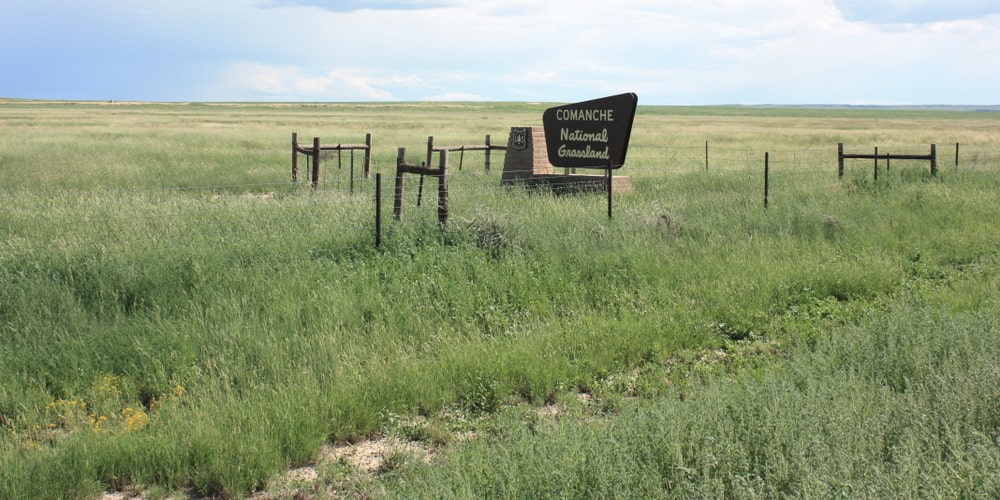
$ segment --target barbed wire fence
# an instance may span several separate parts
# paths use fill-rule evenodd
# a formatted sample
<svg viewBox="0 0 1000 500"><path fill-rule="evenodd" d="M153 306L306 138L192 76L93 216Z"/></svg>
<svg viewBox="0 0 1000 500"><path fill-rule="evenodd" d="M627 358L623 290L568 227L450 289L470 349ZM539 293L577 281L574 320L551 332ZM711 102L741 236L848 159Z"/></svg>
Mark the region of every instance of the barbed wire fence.
<svg viewBox="0 0 1000 500"><path fill-rule="evenodd" d="M108 252L122 252L129 249L166 250L179 241L208 248L275 245L306 239L321 240L339 237L377 244L382 239L378 207L385 225L392 217L394 162L375 157L371 177L331 167L322 170L315 188L306 182L228 184L152 189L63 191L5 196L0 206L0 257L93 248ZM845 181L838 178L836 148L761 149L716 147L633 144L626 167L615 173L632 177L633 193L615 198L625 215L639 216L653 204L668 205L707 204L758 207L804 203ZM487 216L502 218L518 204L536 205L539 212L554 205L585 224L597 224L606 219L599 197L551 197L546 206L541 196L513 198L519 187L501 186L502 153L494 155L493 168L488 172L468 153L461 170L452 167L447 174L450 216L466 221ZM956 156L939 148L939 171L942 176L964 171L1000 173L1000 146L955 146ZM417 189L413 186L405 192L406 217L397 224L417 224L433 220L438 201L435 188ZM850 177L872 177L873 163L854 159L846 166ZM913 172L927 167L922 164L902 161L891 164L893 170ZM589 186L560 186L569 190L592 191ZM275 166L275 176L285 177L286 169ZM598 169L586 173L604 175Z"/></svg>

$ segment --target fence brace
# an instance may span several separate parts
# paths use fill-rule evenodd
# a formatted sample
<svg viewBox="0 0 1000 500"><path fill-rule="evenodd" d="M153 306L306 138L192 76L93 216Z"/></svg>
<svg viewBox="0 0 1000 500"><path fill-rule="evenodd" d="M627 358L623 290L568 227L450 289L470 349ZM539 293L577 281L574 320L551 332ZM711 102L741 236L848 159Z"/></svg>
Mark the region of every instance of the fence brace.
<svg viewBox="0 0 1000 500"><path fill-rule="evenodd" d="M352 151L352 156L354 150L364 150L364 175L366 179L370 178L372 145L372 134L367 132L364 144L321 144L319 137L314 137L312 146L301 145L298 141L298 134L293 131L292 135L291 162L291 173L293 183L298 181L298 154L305 154L312 162L312 170L311 181L314 189L318 186L320 167L320 156L322 151L338 151L348 150ZM353 171L351 177L353 182Z"/></svg>
<svg viewBox="0 0 1000 500"><path fill-rule="evenodd" d="M409 173L424 176L433 176L438 178L438 220L441 225L445 225L448 218L448 188L447 183L448 151L441 151L439 165L436 169L428 166L407 164L405 160L406 148L400 147L398 151L395 183L394 216L396 220L401 220L402 216L404 187L404 174Z"/></svg>
<svg viewBox="0 0 1000 500"><path fill-rule="evenodd" d="M429 136L427 142L427 158L426 165L432 165L432 154L435 152L445 152L460 151L458 170L461 171L464 163L464 155L465 151L485 151L485 172L490 174L491 168L491 153L495 150L500 150L507 151L507 145L496 145L492 144L490 135L486 135L482 145L467 145L440 147L434 146L434 136Z"/></svg>
<svg viewBox="0 0 1000 500"><path fill-rule="evenodd" d="M838 143L838 177L843 178L845 170L844 163L844 159L870 159L874 161L875 167L875 177L877 181L878 165L879 159L884 159L888 162L894 159L901 160L918 160L930 162L930 172L932 176L936 176L938 171L937 164L936 144L930 144L930 152L928 155L884 154L880 155L876 146L874 154L850 154L844 153L843 143Z"/></svg>

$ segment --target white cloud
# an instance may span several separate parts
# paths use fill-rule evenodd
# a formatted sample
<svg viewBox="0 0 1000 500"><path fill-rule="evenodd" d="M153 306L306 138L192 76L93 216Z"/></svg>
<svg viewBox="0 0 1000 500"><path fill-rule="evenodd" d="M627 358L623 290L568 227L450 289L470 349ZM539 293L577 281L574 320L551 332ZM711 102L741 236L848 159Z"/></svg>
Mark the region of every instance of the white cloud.
<svg viewBox="0 0 1000 500"><path fill-rule="evenodd" d="M484 102L496 100L492 98L470 93L454 92L450 92L448 93L426 97L421 100L430 101L463 101Z"/></svg>
<svg viewBox="0 0 1000 500"><path fill-rule="evenodd" d="M336 12L349 12L361 10L416 10L446 6L451 2L435 0L263 0L262 5L266 7L279 7L302 6L315 7Z"/></svg>
<svg viewBox="0 0 1000 500"><path fill-rule="evenodd" d="M229 92L233 92L256 99L299 100L368 101L375 100L394 100L392 93L378 85L377 79L362 70L333 70L321 75L309 74L296 67L241 62L232 64L224 74L223 81L220 86Z"/></svg>
<svg viewBox="0 0 1000 500"><path fill-rule="evenodd" d="M0 3L0 67L5 68L0 95L45 98L104 96L110 91L153 100L419 100L433 98L520 100L564 102L635 90L643 103L813 102L1000 102L1000 68L989 63L1000 42L1000 15L984 16L1000 9L996 1L974 0L941 8L966 13L969 18L950 20L929 15L939 5L928 0L627 0L612 2L593 0L344 0L180 0L137 4L123 0L95 0L84 8L68 0ZM897 20L921 17L935 22L886 24L874 21L880 17ZM72 13L52 19L51 11Z"/></svg>
<svg viewBox="0 0 1000 500"><path fill-rule="evenodd" d="M853 21L891 24L900 23L927 23L979 18L1000 14L1000 4L995 0L969 0L955 1L933 0L832 0L846 18Z"/></svg>

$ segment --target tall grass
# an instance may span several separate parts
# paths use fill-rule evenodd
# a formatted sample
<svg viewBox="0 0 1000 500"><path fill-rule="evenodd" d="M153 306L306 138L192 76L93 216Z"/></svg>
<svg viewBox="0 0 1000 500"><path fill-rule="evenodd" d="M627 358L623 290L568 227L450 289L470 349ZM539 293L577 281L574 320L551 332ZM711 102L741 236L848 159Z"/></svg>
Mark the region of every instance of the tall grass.
<svg viewBox="0 0 1000 500"><path fill-rule="evenodd" d="M478 439L444 456L431 466L415 461L384 480L392 497L423 498L481 497L530 498L566 497L727 498L805 496L993 498L1000 489L996 469L1000 462L1000 408L997 391L1000 374L995 362L998 355L995 305L973 311L953 312L936 304L952 292L949 288L920 279L899 296L827 310L827 318L797 316L818 330L815 343L790 346L784 357L760 367L738 370L734 376L718 376L730 370L711 365L699 386L688 386L687 397L640 401L615 413L536 421L516 407L499 419L513 419L495 439ZM995 266L995 258L980 264Z"/></svg>
<svg viewBox="0 0 1000 500"><path fill-rule="evenodd" d="M479 483L427 485L450 468L415 471L406 484L423 484L405 495L607 494L617 471L631 487L624 495L832 493L817 478L861 482L880 492L904 470L867 454L856 463L828 435L819 436L842 461L803 477L801 462L782 454L805 449L800 433L750 443L750 428L817 411L823 397L847 397L849 382L869 393L860 410L869 417L898 404L903 417L922 409L895 386L926 375L907 366L965 356L971 371L991 352L971 339L959 340L954 352L944 348L956 330L975 327L986 338L995 285L997 174L980 168L945 172L938 179L901 165L876 183L856 170L839 182L832 168L826 174L789 170L777 176L770 210L762 209L760 179L742 156L709 170L660 165L659 138L678 131L676 120L751 151L776 132L786 148L809 147L814 138L798 139L804 120L764 114L749 125L738 118L640 112L633 193L616 197L615 216L609 221L599 193L561 196L500 186L498 177L468 166L450 178L452 221L439 228L430 197L415 208L411 190L403 220L386 224L385 246L373 248L372 181L359 179L354 194L330 167L320 190L287 182L290 131L326 136L309 128L350 129L351 136L373 131L377 148L388 143L421 151L421 141L451 142L436 130L454 131L457 143L536 119L545 106L104 106L3 103L0 229L0 498L81 497L136 486L198 495L238 496L262 488L279 469L314 462L324 442L354 441L379 432L393 415L432 415L449 407L502 419L511 398L538 405L564 398L567 391L592 391L625 372L667 366L679 354L765 341L802 350L773 366L733 380L707 381L683 402L653 400L599 425L566 423L530 444L518 425L504 425L511 449L484 439L459 452L451 467L485 467L469 476ZM892 376L878 379L870 370L888 368L842 353L880 329L903 331L927 325L924 335L937 336L933 353L924 342L899 344ZM679 431L702 437L686 444L671 437L669 456L640 448L639 441L605 455L585 448L668 424L656 416L687 414ZM952 293L933 292L941 308L893 298L921 282L948 283ZM931 474L941 487L932 491L954 493L937 469L913 469L922 449L910 450L907 474ZM836 336L798 316L834 309ZM981 118L942 116L931 123L981 130ZM394 147L376 155L376 169L388 173L395 158ZM802 381L784 397L776 387L787 372ZM975 432L989 434L987 406L980 410ZM541 470L562 471L560 480L538 485ZM676 393L671 386L648 380L650 394ZM532 446L552 450L552 464L528 452ZM513 457L489 466L480 453ZM978 279L947 280L975 268ZM573 434L587 436L564 455ZM841 127L853 117L822 117ZM832 373L853 372L841 386ZM795 403L798 394L817 398L813 403Z"/></svg>

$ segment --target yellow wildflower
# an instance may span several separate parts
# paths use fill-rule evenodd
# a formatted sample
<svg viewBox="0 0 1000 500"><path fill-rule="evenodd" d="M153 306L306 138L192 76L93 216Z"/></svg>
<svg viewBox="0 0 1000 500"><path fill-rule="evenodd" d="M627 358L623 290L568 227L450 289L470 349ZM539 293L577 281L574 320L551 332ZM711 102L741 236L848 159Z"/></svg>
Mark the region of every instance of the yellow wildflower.
<svg viewBox="0 0 1000 500"><path fill-rule="evenodd" d="M104 425L107 421L108 417L104 415L100 415L90 414L90 422L92 426L95 433L105 432Z"/></svg>
<svg viewBox="0 0 1000 500"><path fill-rule="evenodd" d="M126 431L132 431L140 429L149 423L149 415L141 409L134 409L130 407L127 407L122 410L122 415L125 420L125 427Z"/></svg>
<svg viewBox="0 0 1000 500"><path fill-rule="evenodd" d="M121 377L113 375L106 375L99 380L96 388L99 394L118 397L122 394L120 386L122 380Z"/></svg>

